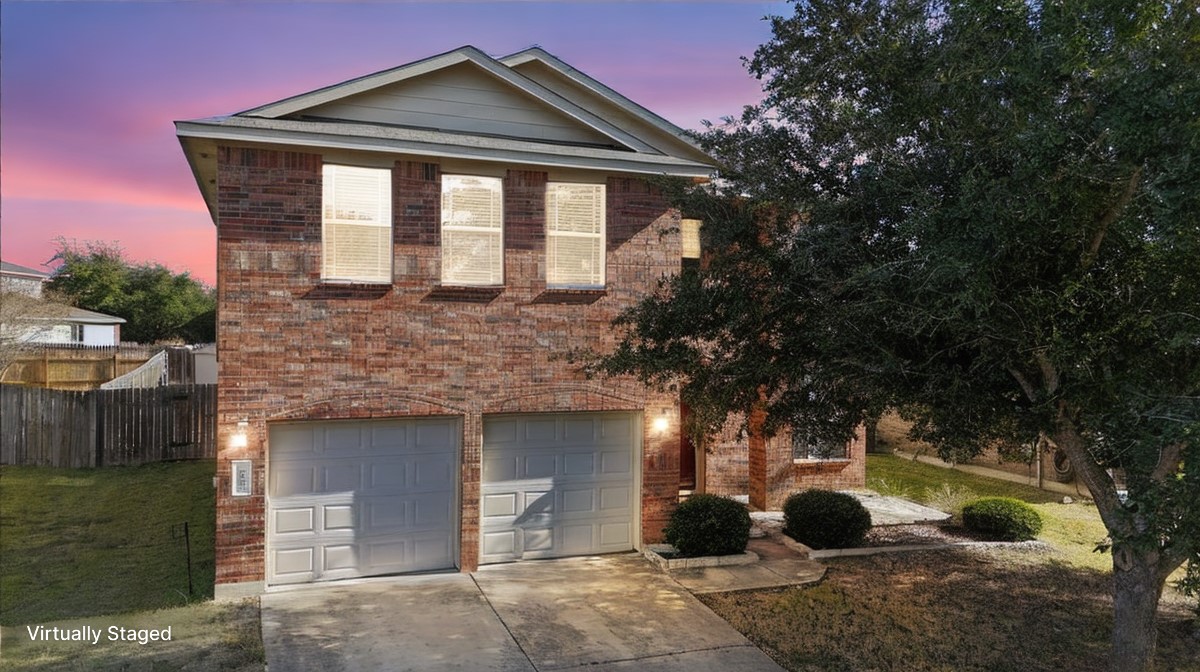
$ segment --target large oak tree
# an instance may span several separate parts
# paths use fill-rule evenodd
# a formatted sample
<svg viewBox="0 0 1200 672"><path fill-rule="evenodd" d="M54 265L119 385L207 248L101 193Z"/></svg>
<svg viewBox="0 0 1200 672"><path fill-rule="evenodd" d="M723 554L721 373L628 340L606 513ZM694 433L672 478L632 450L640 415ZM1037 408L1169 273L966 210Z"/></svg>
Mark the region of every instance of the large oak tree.
<svg viewBox="0 0 1200 672"><path fill-rule="evenodd" d="M1113 669L1139 670L1153 665L1156 607L1168 576L1189 560L1193 587L1200 565L1200 17L1195 2L1115 0L811 1L796 4L794 16L771 18L773 36L746 65L764 84L765 100L702 138L724 166L718 185L680 199L684 209L705 219L706 264L663 283L658 292L619 320L627 334L617 351L592 364L594 369L676 386L709 429L733 413L766 412L766 429L787 421L816 434L842 438L885 408L897 408L946 455L970 455L997 441L1026 442L1044 434L1066 453L1089 490L1112 539L1114 595Z"/></svg>

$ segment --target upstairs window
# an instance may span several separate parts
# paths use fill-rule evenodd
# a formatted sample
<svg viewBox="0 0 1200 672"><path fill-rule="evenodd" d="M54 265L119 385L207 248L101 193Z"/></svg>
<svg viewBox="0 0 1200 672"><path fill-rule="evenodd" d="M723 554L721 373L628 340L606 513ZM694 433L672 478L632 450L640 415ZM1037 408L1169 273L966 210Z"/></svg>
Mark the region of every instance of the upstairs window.
<svg viewBox="0 0 1200 672"><path fill-rule="evenodd" d="M547 286L551 288L573 288L590 289L603 288L605 284L605 184L549 183L547 187L546 222L547 254Z"/></svg>
<svg viewBox="0 0 1200 672"><path fill-rule="evenodd" d="M503 283L503 243L502 182L499 178L452 175L442 175L441 226L441 281L443 285L460 286L478 286L499 285Z"/></svg>
<svg viewBox="0 0 1200 672"><path fill-rule="evenodd" d="M391 175L390 170L326 164L323 168L322 250L322 279L334 281L386 284L392 281L392 244Z"/></svg>

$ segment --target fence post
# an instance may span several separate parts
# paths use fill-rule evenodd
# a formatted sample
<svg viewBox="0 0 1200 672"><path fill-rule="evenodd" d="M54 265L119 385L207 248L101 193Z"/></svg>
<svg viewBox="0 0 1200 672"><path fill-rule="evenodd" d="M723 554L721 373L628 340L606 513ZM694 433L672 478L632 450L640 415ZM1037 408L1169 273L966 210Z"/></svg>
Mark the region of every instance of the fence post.
<svg viewBox="0 0 1200 672"><path fill-rule="evenodd" d="M85 405L87 417L88 437L88 466L93 467L100 467L100 460L97 448L99 442L98 435L98 423L99 417L97 411L97 396L92 390L85 393Z"/></svg>

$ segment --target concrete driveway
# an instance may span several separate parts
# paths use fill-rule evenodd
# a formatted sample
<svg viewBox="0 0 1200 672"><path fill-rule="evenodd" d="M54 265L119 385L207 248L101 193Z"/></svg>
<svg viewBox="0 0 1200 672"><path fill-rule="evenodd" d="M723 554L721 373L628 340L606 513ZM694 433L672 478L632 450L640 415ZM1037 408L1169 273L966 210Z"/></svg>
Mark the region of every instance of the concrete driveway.
<svg viewBox="0 0 1200 672"><path fill-rule="evenodd" d="M485 670L523 672L584 668L591 672L624 670L781 672L781 668L684 589L635 553L487 566L473 574L442 574L396 577L314 586L266 594L262 598L263 637L269 672L324 671Z"/></svg>

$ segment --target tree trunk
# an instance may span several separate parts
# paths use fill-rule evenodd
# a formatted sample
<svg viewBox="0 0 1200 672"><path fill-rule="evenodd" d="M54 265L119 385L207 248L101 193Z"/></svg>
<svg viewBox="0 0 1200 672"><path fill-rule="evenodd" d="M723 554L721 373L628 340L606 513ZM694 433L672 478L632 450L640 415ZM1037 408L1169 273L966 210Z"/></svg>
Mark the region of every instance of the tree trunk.
<svg viewBox="0 0 1200 672"><path fill-rule="evenodd" d="M1132 672L1152 670L1157 640L1156 614L1164 583L1160 577L1158 552L1142 553L1123 545L1113 547L1113 565L1114 627L1112 637L1111 669L1115 672Z"/></svg>

